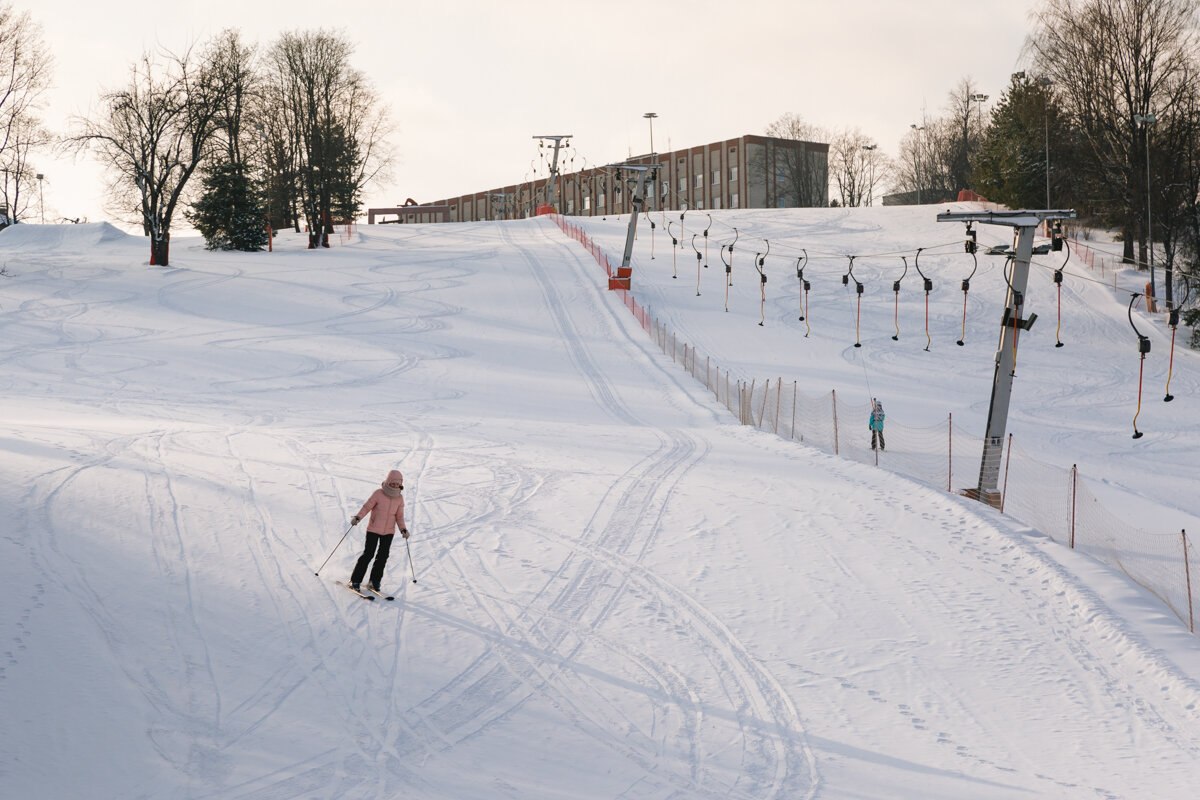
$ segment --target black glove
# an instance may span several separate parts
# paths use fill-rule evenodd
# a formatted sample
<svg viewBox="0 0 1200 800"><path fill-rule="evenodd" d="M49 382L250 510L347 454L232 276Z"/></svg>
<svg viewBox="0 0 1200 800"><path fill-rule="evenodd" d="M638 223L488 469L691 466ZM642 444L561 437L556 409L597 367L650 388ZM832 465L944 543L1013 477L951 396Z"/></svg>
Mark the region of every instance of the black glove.
<svg viewBox="0 0 1200 800"><path fill-rule="evenodd" d="M400 532L403 538L407 539L408 537L409 539L409 531L405 528L401 528Z"/></svg>
<svg viewBox="0 0 1200 800"><path fill-rule="evenodd" d="M357 525L361 520L361 518L357 516L353 516L351 522L352 527Z"/></svg>

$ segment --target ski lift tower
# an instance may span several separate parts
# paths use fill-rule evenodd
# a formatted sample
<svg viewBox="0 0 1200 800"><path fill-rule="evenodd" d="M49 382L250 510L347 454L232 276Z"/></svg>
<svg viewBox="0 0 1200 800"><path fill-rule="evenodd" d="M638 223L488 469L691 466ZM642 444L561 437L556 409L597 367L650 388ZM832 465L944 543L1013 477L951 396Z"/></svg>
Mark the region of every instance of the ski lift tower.
<svg viewBox="0 0 1200 800"><path fill-rule="evenodd" d="M534 136L532 138L539 141L539 146L548 139L554 142L554 150L551 165L550 175L548 183L547 200L546 206L537 208L537 214L545 213L544 209L554 210L557 189L558 167L558 161L560 149L564 140L570 139L572 135L556 135Z"/></svg>
<svg viewBox="0 0 1200 800"><path fill-rule="evenodd" d="M1036 318L1036 313L1024 319L1022 314L1035 232L1045 220L1075 219L1075 210L1020 210L987 212L946 212L937 215L937 222L957 222L1002 225L1014 228L1013 263L997 352L995 358L996 365L978 484L975 490L968 490L968 495L998 507L1000 498L998 487L1000 465L1015 370L1017 347L1020 331L1029 330Z"/></svg>
<svg viewBox="0 0 1200 800"><path fill-rule="evenodd" d="M648 179L656 180L660 165L619 164L612 166L616 169L637 173L637 179L631 200L632 208L627 233L627 238L620 267L618 273L618 278L626 283L618 288L630 289L628 282L631 275L631 269L630 265L635 238L638 216L644 208L646 183Z"/></svg>

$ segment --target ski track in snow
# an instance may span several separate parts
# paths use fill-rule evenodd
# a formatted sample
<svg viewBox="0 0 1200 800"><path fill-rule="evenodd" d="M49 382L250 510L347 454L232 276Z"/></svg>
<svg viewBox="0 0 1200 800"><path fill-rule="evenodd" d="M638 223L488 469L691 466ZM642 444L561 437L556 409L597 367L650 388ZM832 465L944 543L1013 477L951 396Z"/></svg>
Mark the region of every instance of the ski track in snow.
<svg viewBox="0 0 1200 800"><path fill-rule="evenodd" d="M149 777L179 781L171 796L198 798L439 796L466 765L457 754L522 719L552 709L565 728L625 766L628 798L789 798L819 796L818 752L838 751L837 743L811 741L802 718L820 712L824 724L865 704L888 709L902 735L952 753L981 791L1003 789L1005 773L1022 773L1072 796L1118 797L1101 775L1069 781L1013 759L1023 748L1016 733L997 731L961 683L933 686L916 677L906 694L879 678L890 658L919 676L921 647L954 626L970 632L961 646L986 648L1000 671L1060 685L1069 703L1115 739L1151 737L1163 747L1150 763L1200 762L1200 747L1191 740L1200 688L1165 665L1083 585L1021 534L980 526L956 501L918 486L923 503L889 488L875 507L805 509L816 529L888 529L882 507L923 519L963 568L948 574L946 548L898 535L876 540L877 560L855 559L844 543L815 538L813 559L861 594L820 594L824 614L849 625L864 606L877 607L905 636L890 653L868 648L840 668L838 655L813 652L804 664L765 657L739 637L735 625L654 567L649 557L679 532L671 504L680 486L709 463L716 440L759 433L681 424L722 413L646 340L625 309L598 290L597 268L581 248L545 222L518 227L478 226L456 233L450 254L405 256L403 248L435 234L431 227L357 239L353 265L330 267L346 275L338 305L313 305L264 327L236 302L236 286L256 280L284 295L296 285L284 266L258 273L238 267L151 272L155 307L196 321L197 329L164 330L159 320L105 322L104 315L139 296L107 288L117 271L101 269L18 310L40 324L0 357L10 393L61 358L88 403L139 418L126 434L76 420L24 434L57 450L58 466L21 476L18 524L3 541L37 571L10 617L14 633L0 663L0 692L37 642L37 621L66 602L88 617L129 690L145 699L147 745L166 766ZM624 469L597 475L577 529L560 526L538 504L564 493L560 477L517 456L517 444L469 440L437 411L464 395L452 382L420 382L393 397L364 394L363 410L390 415L386 446L335 411L324 423L289 427L289 410L267 402L278 392L356 391L467 360L467 348L431 339L455 326L467 310L438 295L470 281L500 251L511 281L523 281L599 416L630 433ZM311 574L362 498L344 495L369 455L403 464L419 584L411 585L405 542L393 546L388 580L402 583L395 603L359 601ZM194 421L155 419L133 391L137 372L164 365L150 352L198 338L212 351L273 369L159 389L163 403L188 393L202 412ZM474 645L433 683L413 673L433 632ZM317 697L337 740L332 746L282 746ZM322 347L288 348L293 337L368 336L379 348L363 363ZM610 366L618 349L660 400L659 409L632 400ZM1073 335L1106 336L1119 321L1109 308L1090 308L1072 317ZM273 759L238 767L239 752L262 736L280 745ZM502 530L518 529L545 547L539 559L507 549ZM1123 368L1094 371L1087 392L1111 391L1126 382ZM48 258L42 282L51 287L77 272L68 259ZM768 303L772 321L794 320L795 288ZM497 776L483 796L524 797L529 790ZM362 530L355 530L327 572L351 562ZM1034 642L1006 604L1015 604L1046 636ZM92 533L88 502L113 496ZM1129 676L1149 672L1162 697L1152 697ZM1087 686L1054 672L1060 663L1092 677ZM883 352L873 368L901 371L904 363ZM635 613L653 638L624 635ZM685 315L673 315L678 331L704 337ZM517 592L507 563L515 559L527 568ZM860 464L834 467L848 481L861 479ZM118 571L126 561L151 569L131 577ZM260 651L280 654L245 666L242 659ZM246 402L221 414L227 394ZM213 314L213 292L231 302Z"/></svg>
<svg viewBox="0 0 1200 800"><path fill-rule="evenodd" d="M518 474L514 485L488 485L470 489L474 496L514 498L506 503L484 502L467 517L439 527L451 543L439 548L438 573L453 568L459 603L472 609L482 628L503 631L505 647L492 646L438 692L400 714L412 720L411 730L392 731L381 738L393 741L394 755L402 759L427 749L446 750L520 708L533 694L544 698L583 732L648 771L646 780L675 796L793 797L811 793L813 759L802 744L798 718L779 687L728 633L685 597L629 571L657 534L672 485L697 457L695 440L677 431L659 430L662 446L611 486L579 541L542 532L567 547L569 556L522 609L496 600L504 589L475 551L460 547L455 533L492 521L512 518L515 508L536 489L536 479ZM695 767L689 775L671 775L663 765L666 748L670 726L660 720L651 727L665 729L656 739L628 734L639 727L616 706L582 703L580 697L603 697L573 662L594 637L590 631L610 615L614 606L631 588L654 602L712 663L725 689L720 704L752 710L753 717L739 718L748 776L761 776L747 786L710 787L713 778ZM620 400L601 370L595 364L560 301L549 272L531 251L509 240L523 256L545 296L547 310L597 403L622 424L645 426ZM681 680L678 672L644 654L620 648L657 687L661 700L674 704L685 695L693 710L685 715L684 746L691 755L700 749L696 707L702 703L696 687ZM634 555L632 562L612 562L612 553ZM429 465L422 463L415 472L426 476ZM427 453L436 448L429 441L419 451Z"/></svg>

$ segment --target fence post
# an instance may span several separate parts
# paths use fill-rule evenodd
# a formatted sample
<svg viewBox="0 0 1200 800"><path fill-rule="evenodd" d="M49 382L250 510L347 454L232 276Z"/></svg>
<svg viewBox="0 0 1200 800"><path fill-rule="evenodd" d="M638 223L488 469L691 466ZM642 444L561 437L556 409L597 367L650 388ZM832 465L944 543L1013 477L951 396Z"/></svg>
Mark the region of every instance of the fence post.
<svg viewBox="0 0 1200 800"><path fill-rule="evenodd" d="M768 379L764 388L764 399L758 416L758 420L755 428L762 429L763 422L765 413L765 409L769 395L769 379Z"/></svg>
<svg viewBox="0 0 1200 800"><path fill-rule="evenodd" d="M838 436L838 419L837 408L836 389L831 390L832 396L834 435L834 454L839 455Z"/></svg>
<svg viewBox="0 0 1200 800"><path fill-rule="evenodd" d="M793 395L793 408L791 432L790 440L795 440L795 427L797 407L798 397L798 381L794 380Z"/></svg>
<svg viewBox="0 0 1200 800"><path fill-rule="evenodd" d="M1185 572L1189 610L1189 628L1192 633L1195 634L1193 604L1188 553L1188 546L1185 528L1181 533L1183 545Z"/></svg>
<svg viewBox="0 0 1200 800"><path fill-rule="evenodd" d="M1072 550L1075 546L1075 539L1077 496L1077 465L1073 464L1071 470L1071 506L1069 526L1069 545Z"/></svg>
<svg viewBox="0 0 1200 800"><path fill-rule="evenodd" d="M1005 467L1004 480L999 511L1003 515L1005 506L1007 493L1007 485L1009 470L1011 463L1011 451L1013 434L1009 432L1008 437L1008 451L1005 460ZM987 503L986 499L981 497L980 499ZM982 494L982 488L980 493Z"/></svg>
<svg viewBox="0 0 1200 800"><path fill-rule="evenodd" d="M781 403L781 396L782 376L777 383L777 399L775 419L774 432L777 436L779 432L779 407Z"/></svg>

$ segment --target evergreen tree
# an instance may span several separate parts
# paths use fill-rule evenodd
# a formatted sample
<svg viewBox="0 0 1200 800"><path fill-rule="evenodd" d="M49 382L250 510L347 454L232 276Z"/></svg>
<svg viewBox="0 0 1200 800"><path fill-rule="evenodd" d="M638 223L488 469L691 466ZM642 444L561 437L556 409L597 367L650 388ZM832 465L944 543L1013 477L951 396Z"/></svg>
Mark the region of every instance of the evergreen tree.
<svg viewBox="0 0 1200 800"><path fill-rule="evenodd" d="M1018 73L993 110L983 145L973 162L974 189L990 200L1016 208L1041 208L1047 203L1047 137L1049 146L1051 203L1056 207L1076 207L1083 202L1080 170L1075 166L1078 158L1074 135L1059 111L1054 96L1046 84Z"/></svg>
<svg viewBox="0 0 1200 800"><path fill-rule="evenodd" d="M189 219L203 235L210 250L259 251L267 244L266 213L244 171L233 164L222 163L210 166L204 173L202 179L203 193L188 214Z"/></svg>

